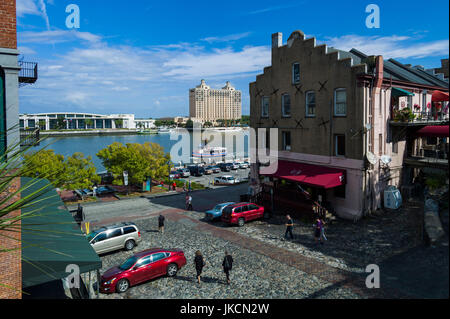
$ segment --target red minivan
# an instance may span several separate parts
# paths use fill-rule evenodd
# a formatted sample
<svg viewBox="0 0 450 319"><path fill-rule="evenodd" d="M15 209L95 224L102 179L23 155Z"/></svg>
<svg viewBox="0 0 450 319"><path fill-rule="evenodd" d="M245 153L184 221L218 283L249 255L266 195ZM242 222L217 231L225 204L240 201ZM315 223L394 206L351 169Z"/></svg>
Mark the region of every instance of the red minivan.
<svg viewBox="0 0 450 319"><path fill-rule="evenodd" d="M153 248L135 254L129 258L119 266L113 267L106 271L101 277L100 292L105 293L109 293L116 292L123 293L130 287L157 277L165 275L172 277L176 275L177 271L186 264L186 259L182 250L176 249L169 249Z"/></svg>
<svg viewBox="0 0 450 319"><path fill-rule="evenodd" d="M222 213L221 220L229 224L236 224L242 226L248 221L265 217L264 212L264 206L259 206L253 203L242 202L234 204L225 207Z"/></svg>

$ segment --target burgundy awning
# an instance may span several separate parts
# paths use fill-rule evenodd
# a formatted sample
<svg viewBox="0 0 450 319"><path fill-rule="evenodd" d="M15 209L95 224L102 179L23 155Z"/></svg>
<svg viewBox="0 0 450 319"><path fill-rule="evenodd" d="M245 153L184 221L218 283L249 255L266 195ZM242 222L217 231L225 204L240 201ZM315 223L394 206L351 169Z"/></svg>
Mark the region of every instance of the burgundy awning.
<svg viewBox="0 0 450 319"><path fill-rule="evenodd" d="M416 132L417 137L418 136L427 137L449 137L449 126L447 125L442 125L438 126L426 126Z"/></svg>
<svg viewBox="0 0 450 319"><path fill-rule="evenodd" d="M445 101L449 101L449 95L448 93L436 90L432 93L432 102L438 102Z"/></svg>
<svg viewBox="0 0 450 319"><path fill-rule="evenodd" d="M311 186L317 187L321 187L326 189L340 186L345 183L345 170L337 169L323 166L301 163L279 160L277 172L273 174L266 174L266 176L270 176L301 183Z"/></svg>

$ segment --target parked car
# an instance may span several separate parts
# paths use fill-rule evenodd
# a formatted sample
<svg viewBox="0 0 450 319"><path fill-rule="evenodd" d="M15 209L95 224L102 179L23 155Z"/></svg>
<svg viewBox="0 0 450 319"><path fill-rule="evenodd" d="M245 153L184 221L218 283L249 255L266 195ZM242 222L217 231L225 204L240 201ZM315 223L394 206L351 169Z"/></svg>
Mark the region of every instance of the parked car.
<svg viewBox="0 0 450 319"><path fill-rule="evenodd" d="M244 169L249 168L249 166L247 162L239 162L238 165L239 163L239 168Z"/></svg>
<svg viewBox="0 0 450 319"><path fill-rule="evenodd" d="M119 266L112 267L105 272L101 277L99 290L103 293L111 293L115 292L124 293L130 287L154 278L166 275L172 277L176 275L179 269L186 265L186 259L182 250L176 249L170 249L152 248L135 254L129 258Z"/></svg>
<svg viewBox="0 0 450 319"><path fill-rule="evenodd" d="M247 222L253 220L261 218L266 217L263 206L259 206L253 203L243 202L227 206L223 209L221 219L224 222L228 224L236 224L241 227Z"/></svg>
<svg viewBox="0 0 450 319"><path fill-rule="evenodd" d="M230 172L231 170L231 164L229 163L219 163L218 166L220 167L221 171L226 172Z"/></svg>
<svg viewBox="0 0 450 319"><path fill-rule="evenodd" d="M87 239L97 254L101 254L112 251L117 250L123 249L128 250L132 250L141 240L141 235L139 230L134 223L120 223L122 224L111 225L102 227L93 231L87 235Z"/></svg>
<svg viewBox="0 0 450 319"><path fill-rule="evenodd" d="M103 195L108 194L115 193L115 189L109 186L99 186L98 188L97 186L96 193L98 195Z"/></svg>
<svg viewBox="0 0 450 319"><path fill-rule="evenodd" d="M180 175L182 177L188 177L190 176L190 172L189 169L185 168L182 168L177 171Z"/></svg>
<svg viewBox="0 0 450 319"><path fill-rule="evenodd" d="M221 170L219 166L215 165L210 167L213 169L213 173L220 173Z"/></svg>
<svg viewBox="0 0 450 319"><path fill-rule="evenodd" d="M205 170L205 175L209 175L213 174L213 170L212 166L207 166L203 169Z"/></svg>
<svg viewBox="0 0 450 319"><path fill-rule="evenodd" d="M171 171L169 175L170 178L173 179L177 179L181 178L181 174L177 171Z"/></svg>
<svg viewBox="0 0 450 319"><path fill-rule="evenodd" d="M231 163L231 168L232 170L236 170L240 168L240 164L236 162L232 162L234 163Z"/></svg>
<svg viewBox="0 0 450 319"><path fill-rule="evenodd" d="M80 197L82 199L87 196L91 196L93 195L93 191L89 189L85 188L86 189L78 189L74 191L78 197Z"/></svg>
<svg viewBox="0 0 450 319"><path fill-rule="evenodd" d="M226 202L228 203L224 203L218 204L212 209L205 212L205 218L208 220L212 221L216 219L221 217L223 209L229 205L234 204L234 202Z"/></svg>
<svg viewBox="0 0 450 319"><path fill-rule="evenodd" d="M234 184L239 183L239 179L236 178L230 175L224 175L222 176L216 177L214 180L214 184Z"/></svg>
<svg viewBox="0 0 450 319"><path fill-rule="evenodd" d="M205 169L203 167L195 165L191 166L188 167L188 168L190 172L191 176L203 176L205 173Z"/></svg>

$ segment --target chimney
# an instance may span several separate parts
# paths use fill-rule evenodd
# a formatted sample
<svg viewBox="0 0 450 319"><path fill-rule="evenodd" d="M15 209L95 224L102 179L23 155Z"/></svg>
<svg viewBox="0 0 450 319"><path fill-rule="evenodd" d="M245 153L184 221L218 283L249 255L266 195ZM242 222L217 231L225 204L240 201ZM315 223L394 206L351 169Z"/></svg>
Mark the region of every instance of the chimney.
<svg viewBox="0 0 450 319"><path fill-rule="evenodd" d="M275 60L274 58L278 48L282 46L282 33L279 32L272 34L272 66Z"/></svg>
<svg viewBox="0 0 450 319"><path fill-rule="evenodd" d="M383 57L380 55L376 57L375 76L375 81L374 86L377 92L381 88L383 81Z"/></svg>

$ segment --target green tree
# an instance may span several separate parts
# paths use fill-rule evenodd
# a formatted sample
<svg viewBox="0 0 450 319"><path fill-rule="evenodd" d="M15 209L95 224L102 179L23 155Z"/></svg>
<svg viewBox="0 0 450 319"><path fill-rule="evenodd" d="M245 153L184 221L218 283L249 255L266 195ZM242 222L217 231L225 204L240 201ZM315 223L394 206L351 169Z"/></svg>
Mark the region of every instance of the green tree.
<svg viewBox="0 0 450 319"><path fill-rule="evenodd" d="M116 128L122 128L123 126L123 119L115 119L114 121Z"/></svg>
<svg viewBox="0 0 450 319"><path fill-rule="evenodd" d="M94 126L94 121L91 119L85 119L86 127L87 128L93 128Z"/></svg>
<svg viewBox="0 0 450 319"><path fill-rule="evenodd" d="M28 153L24 155L25 165L24 176L47 179L56 187L71 190L90 187L96 182L100 182L100 178L96 173L96 169L92 162L92 159L89 155L86 159L82 153L75 153L71 156L65 159L63 155L55 154L53 150L41 150L33 153Z"/></svg>
<svg viewBox="0 0 450 319"><path fill-rule="evenodd" d="M193 121L190 119L189 119L186 121L185 128L193 128Z"/></svg>
<svg viewBox="0 0 450 319"><path fill-rule="evenodd" d="M102 161L104 167L114 175L114 184L123 185L123 172L127 170L129 183L139 185L148 177L154 179L168 176L169 172L170 153L164 153L163 149L159 144L153 143L137 144L139 143L129 143L125 145L115 141L114 143L99 151L97 155Z"/></svg>
<svg viewBox="0 0 450 319"><path fill-rule="evenodd" d="M64 188L69 190L73 190L78 189L87 188L91 186L95 183L100 183L101 179L96 173L96 169L92 161L91 155L85 158L83 153L77 152L65 160L65 181Z"/></svg>

